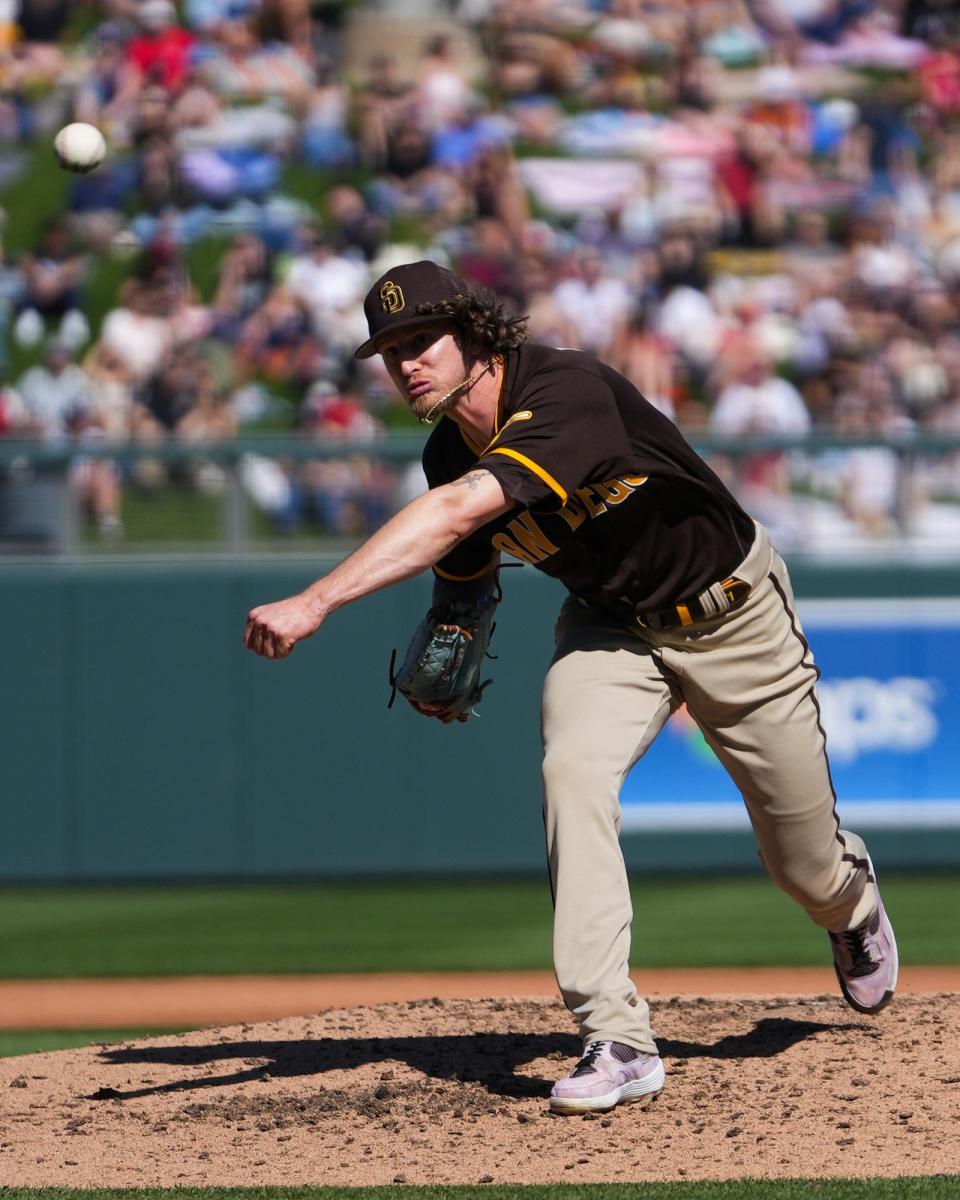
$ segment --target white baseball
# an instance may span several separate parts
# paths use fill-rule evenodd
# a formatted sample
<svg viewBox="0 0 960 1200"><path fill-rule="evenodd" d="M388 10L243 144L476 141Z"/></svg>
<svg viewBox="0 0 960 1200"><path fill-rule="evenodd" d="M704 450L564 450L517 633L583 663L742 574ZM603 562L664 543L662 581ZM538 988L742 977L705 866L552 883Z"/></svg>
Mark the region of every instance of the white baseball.
<svg viewBox="0 0 960 1200"><path fill-rule="evenodd" d="M100 131L93 125L81 122L75 122L65 126L59 131L54 140L54 152L61 166L68 170L79 173L85 173L91 171L101 163L106 153L106 142Z"/></svg>

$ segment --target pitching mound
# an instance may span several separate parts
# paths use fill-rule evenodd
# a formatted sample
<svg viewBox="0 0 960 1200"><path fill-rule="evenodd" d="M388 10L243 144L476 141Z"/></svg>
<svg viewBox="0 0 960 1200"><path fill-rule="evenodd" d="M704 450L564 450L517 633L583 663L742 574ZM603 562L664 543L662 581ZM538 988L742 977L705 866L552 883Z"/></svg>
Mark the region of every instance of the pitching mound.
<svg viewBox="0 0 960 1200"><path fill-rule="evenodd" d="M655 1023L667 1070L667 1089L649 1108L623 1106L603 1116L549 1116L545 1100L551 1082L568 1069L580 1049L559 1001L521 998L419 1001L326 1012L320 1015L0 1061L0 1186L254 1185L519 1182L524 1183L715 1179L749 1176L869 1176L953 1173L960 1158L960 994L904 996L876 1018L859 1017L835 997L672 999L655 1004Z"/></svg>

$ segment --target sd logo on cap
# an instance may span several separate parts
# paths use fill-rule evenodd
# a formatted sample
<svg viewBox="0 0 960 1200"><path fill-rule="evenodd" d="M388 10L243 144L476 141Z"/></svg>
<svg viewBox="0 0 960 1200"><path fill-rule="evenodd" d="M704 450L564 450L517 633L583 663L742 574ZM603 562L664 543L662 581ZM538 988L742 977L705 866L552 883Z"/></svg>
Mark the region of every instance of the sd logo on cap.
<svg viewBox="0 0 960 1200"><path fill-rule="evenodd" d="M405 307L404 292L391 280L383 284L379 291L382 310L387 314L392 315L400 311Z"/></svg>

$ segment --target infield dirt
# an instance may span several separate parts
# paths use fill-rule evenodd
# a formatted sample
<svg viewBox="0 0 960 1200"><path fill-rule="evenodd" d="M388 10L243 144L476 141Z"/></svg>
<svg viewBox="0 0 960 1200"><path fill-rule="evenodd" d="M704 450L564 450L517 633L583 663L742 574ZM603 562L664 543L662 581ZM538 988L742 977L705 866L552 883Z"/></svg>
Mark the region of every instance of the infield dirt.
<svg viewBox="0 0 960 1200"><path fill-rule="evenodd" d="M0 1185L114 1186L585 1182L804 1176L887 1176L953 1173L960 1161L960 994L903 995L874 1019L857 1015L834 996L665 998L655 1004L655 1025L667 1071L667 1087L655 1103L588 1117L552 1117L545 1102L551 1081L567 1071L581 1049L560 1001L541 998L429 999L326 1011L322 1014L0 1061Z"/></svg>

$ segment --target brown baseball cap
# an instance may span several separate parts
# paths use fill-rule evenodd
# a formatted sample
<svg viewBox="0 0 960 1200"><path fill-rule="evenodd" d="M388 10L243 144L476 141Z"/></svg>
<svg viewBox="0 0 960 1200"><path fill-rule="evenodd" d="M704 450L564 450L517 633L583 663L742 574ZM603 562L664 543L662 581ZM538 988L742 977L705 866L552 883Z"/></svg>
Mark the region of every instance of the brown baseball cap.
<svg viewBox="0 0 960 1200"><path fill-rule="evenodd" d="M423 322L432 318L416 311L420 304L432 304L452 299L465 294L468 290L467 282L453 272L429 260L422 260L417 262L399 265L386 272L372 285L364 301L364 310L368 325L369 337L354 354L357 359L370 358L376 351L375 340L385 333L392 333Z"/></svg>

